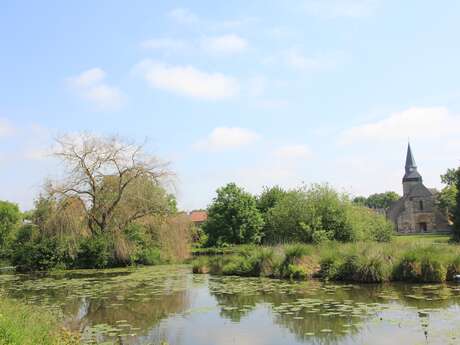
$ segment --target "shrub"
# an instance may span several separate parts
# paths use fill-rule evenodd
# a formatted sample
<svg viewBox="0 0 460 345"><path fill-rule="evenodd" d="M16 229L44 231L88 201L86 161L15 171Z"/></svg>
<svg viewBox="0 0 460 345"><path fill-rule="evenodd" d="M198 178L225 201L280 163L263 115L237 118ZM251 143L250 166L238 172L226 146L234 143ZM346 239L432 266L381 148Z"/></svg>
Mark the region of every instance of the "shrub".
<svg viewBox="0 0 460 345"><path fill-rule="evenodd" d="M341 264L337 256L332 255L324 258L320 261L320 269L318 273L319 277L325 280L333 280L337 277L339 270L340 264Z"/></svg>
<svg viewBox="0 0 460 345"><path fill-rule="evenodd" d="M361 258L361 263L360 261L359 267L354 277L354 281L365 283L380 283L388 280L390 275L390 269L388 262L386 262L379 256L377 257L371 257L369 258L365 257Z"/></svg>
<svg viewBox="0 0 460 345"><path fill-rule="evenodd" d="M398 263L394 268L393 273L393 280L402 281L412 282L416 282L421 274L421 268L417 258L417 253L413 251L405 253Z"/></svg>
<svg viewBox="0 0 460 345"><path fill-rule="evenodd" d="M426 283L440 283L446 281L446 275L447 271L445 267L438 258L424 257L421 263L421 272L420 281Z"/></svg>
<svg viewBox="0 0 460 345"><path fill-rule="evenodd" d="M164 263L164 260L162 260L161 250L159 248L151 247L149 248L144 248L139 252L138 257L135 263L143 265L158 265Z"/></svg>
<svg viewBox="0 0 460 345"><path fill-rule="evenodd" d="M450 262L447 267L446 278L446 280L451 281L453 280L456 275L460 274L460 255L458 255L451 258Z"/></svg>
<svg viewBox="0 0 460 345"><path fill-rule="evenodd" d="M334 280L352 281L356 278L355 274L359 269L360 266L359 259L358 255L354 254L350 254L345 257L343 261L338 267L337 273Z"/></svg>
<svg viewBox="0 0 460 345"><path fill-rule="evenodd" d="M70 260L66 254L65 250L59 246L58 242L52 237L48 238L39 236L36 231L36 228L32 226L25 226L20 230L17 238L13 245L13 251L11 259L12 263L18 271L43 271L58 267L64 268L69 264Z"/></svg>
<svg viewBox="0 0 460 345"><path fill-rule="evenodd" d="M313 275L315 264L308 255L311 254L311 249L307 246L303 244L292 244L284 247L284 259L279 266L278 275L283 278L298 279L304 279L308 277Z"/></svg>
<svg viewBox="0 0 460 345"><path fill-rule="evenodd" d="M75 268L104 268L112 264L112 251L109 245L109 240L105 236L101 235L97 235L85 238L81 241L74 264Z"/></svg>
<svg viewBox="0 0 460 345"><path fill-rule="evenodd" d="M403 255L399 263L395 267L393 275L394 280L429 283L444 282L447 276L447 268L445 264L446 260L446 256L442 251L442 249L431 247L417 247L410 250Z"/></svg>

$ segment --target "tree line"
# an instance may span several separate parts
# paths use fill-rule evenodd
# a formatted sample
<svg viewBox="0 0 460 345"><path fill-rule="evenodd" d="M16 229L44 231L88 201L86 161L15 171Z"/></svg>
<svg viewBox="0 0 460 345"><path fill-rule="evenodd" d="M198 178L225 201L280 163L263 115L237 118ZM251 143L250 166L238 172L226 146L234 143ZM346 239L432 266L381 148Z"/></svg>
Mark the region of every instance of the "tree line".
<svg viewBox="0 0 460 345"><path fill-rule="evenodd" d="M295 242L310 243L317 243L334 240L345 242L364 240L390 241L393 231L393 225L386 220L384 216L365 206L352 202L348 195L338 192L326 184L315 184L309 187L305 186L290 190L285 190L278 186L266 187L260 195L254 196L232 182L218 189L216 196L208 209L208 219L203 225L204 238L203 242L205 246L224 246L234 244L274 244Z"/></svg>

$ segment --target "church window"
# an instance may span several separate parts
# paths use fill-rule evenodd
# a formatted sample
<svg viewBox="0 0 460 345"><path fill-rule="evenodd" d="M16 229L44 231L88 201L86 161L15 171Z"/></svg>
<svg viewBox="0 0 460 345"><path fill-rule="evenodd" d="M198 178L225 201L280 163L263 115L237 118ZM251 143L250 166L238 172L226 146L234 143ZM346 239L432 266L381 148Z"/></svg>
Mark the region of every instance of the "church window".
<svg viewBox="0 0 460 345"><path fill-rule="evenodd" d="M424 207L423 200L420 200L419 203L419 207L422 212L424 209Z"/></svg>

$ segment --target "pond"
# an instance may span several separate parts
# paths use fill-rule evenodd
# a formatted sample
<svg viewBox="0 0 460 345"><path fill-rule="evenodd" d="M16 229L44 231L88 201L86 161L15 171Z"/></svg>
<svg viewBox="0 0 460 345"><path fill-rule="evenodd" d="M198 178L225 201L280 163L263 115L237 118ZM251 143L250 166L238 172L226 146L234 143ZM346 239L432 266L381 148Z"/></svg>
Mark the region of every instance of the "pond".
<svg viewBox="0 0 460 345"><path fill-rule="evenodd" d="M378 285L328 284L316 281L294 282L260 278L220 277L192 274L189 266L160 266L151 268L75 271L42 275L24 275L8 273L0 275L0 294L40 305L62 314L66 327L81 331L85 344L160 344L165 341L172 345L200 345L325 344L371 344L375 345L404 344L460 344L460 285L418 285L398 284Z"/></svg>

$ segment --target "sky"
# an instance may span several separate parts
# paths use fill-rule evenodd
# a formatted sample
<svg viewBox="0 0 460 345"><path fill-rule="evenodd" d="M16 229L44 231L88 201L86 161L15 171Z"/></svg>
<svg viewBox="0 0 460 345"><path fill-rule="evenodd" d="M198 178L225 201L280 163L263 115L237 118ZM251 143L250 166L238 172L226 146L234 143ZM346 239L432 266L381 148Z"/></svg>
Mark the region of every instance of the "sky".
<svg viewBox="0 0 460 345"><path fill-rule="evenodd" d="M168 162L175 173L174 188L180 207L185 210L204 208L212 201L216 188L234 181L252 193L259 193L264 186L278 185L287 188L313 183L327 183L350 195L364 195L391 190L401 193L407 143L409 139L417 164L427 187L442 188L439 175L460 163L460 1L400 0L183 1L113 0L44 1L2 0L0 6L0 199L17 202L23 210L31 208L46 179L57 175L63 167L49 155L55 137L63 134L86 131L101 135L117 135L140 142L148 140L146 150Z"/></svg>

